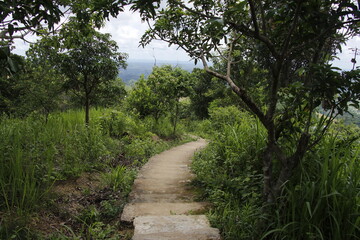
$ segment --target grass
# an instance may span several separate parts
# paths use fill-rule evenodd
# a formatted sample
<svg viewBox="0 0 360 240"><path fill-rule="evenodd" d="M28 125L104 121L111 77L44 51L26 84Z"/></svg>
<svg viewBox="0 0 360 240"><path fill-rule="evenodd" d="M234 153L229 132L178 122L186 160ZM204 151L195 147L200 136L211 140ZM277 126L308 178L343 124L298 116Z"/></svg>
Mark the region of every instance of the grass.
<svg viewBox="0 0 360 240"><path fill-rule="evenodd" d="M125 196L130 191L132 182L135 176L136 169L142 165L151 156L181 142L188 141L189 138L179 139L169 142L156 137L150 130L147 125L129 113L107 109L95 109L90 112L92 118L89 127L85 126L83 122L83 111L73 110L67 112L51 114L46 122L35 115L22 119L9 118L5 116L0 117L0 178L0 238L5 239L9 238L20 239L28 238L33 233L28 224L35 211L43 208L48 199L48 194L54 183L60 180L65 180L71 178L76 178L84 172L98 171L103 172L103 176L106 186L110 187L114 192L120 191ZM92 236L100 229L100 225L93 222L87 225L86 229L93 228L92 232L86 232ZM108 227L101 225L104 230Z"/></svg>
<svg viewBox="0 0 360 240"><path fill-rule="evenodd" d="M295 239L359 239L360 233L360 194L359 190L360 184L360 148L359 141L352 142L352 137L339 134L328 135L314 152L310 153L303 162L300 173L295 177L298 181L290 181L285 187L280 204L277 209L278 218L273 219L275 224L271 234L266 234L274 239L282 238Z"/></svg>
<svg viewBox="0 0 360 240"><path fill-rule="evenodd" d="M257 120L233 109L223 108L218 111L214 109L210 112L211 118L201 123L198 129L203 130L212 140L207 148L195 156L192 167L197 176L195 183L201 186L203 190L203 197L213 204L213 208L209 215L212 225L219 228L225 240L258 239L359 239L360 233L360 152L359 131L357 127L346 126L339 123L334 125L330 131L316 147L306 155L290 181L287 182L277 203L270 208L270 212L263 211L261 155L266 139L266 133ZM226 116L238 116L228 121L218 114Z"/></svg>

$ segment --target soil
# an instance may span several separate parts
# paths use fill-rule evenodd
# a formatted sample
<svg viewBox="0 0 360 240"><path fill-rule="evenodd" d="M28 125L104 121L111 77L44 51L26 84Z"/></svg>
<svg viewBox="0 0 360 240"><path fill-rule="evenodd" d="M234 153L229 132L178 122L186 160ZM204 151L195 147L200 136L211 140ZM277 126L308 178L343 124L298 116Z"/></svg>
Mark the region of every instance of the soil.
<svg viewBox="0 0 360 240"><path fill-rule="evenodd" d="M117 236L125 236L119 239L129 239L132 234L132 225L122 224L120 222L119 214L124 206L126 199L120 192L114 192L112 189L105 187L101 180L101 173L84 173L81 177L56 182L52 188L50 194L51 198L37 215L32 221L31 228L36 230L46 238L57 233L71 237L74 236L81 236L87 228L86 221L92 221L91 217L96 217L98 221L117 227ZM110 211L103 209L106 202L111 202L113 212L108 214L102 214ZM93 215L89 214L93 211ZM95 216L99 214L102 216ZM87 212L89 216L86 216Z"/></svg>

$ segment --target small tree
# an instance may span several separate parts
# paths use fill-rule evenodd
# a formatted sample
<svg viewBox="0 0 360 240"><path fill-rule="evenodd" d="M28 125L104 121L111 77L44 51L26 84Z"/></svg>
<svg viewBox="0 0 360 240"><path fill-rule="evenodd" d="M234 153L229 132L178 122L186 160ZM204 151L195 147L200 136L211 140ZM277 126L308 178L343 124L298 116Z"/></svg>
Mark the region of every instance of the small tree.
<svg viewBox="0 0 360 240"><path fill-rule="evenodd" d="M139 114L140 118L144 118L147 116L152 116L155 120L156 124L159 119L164 113L166 108L164 104L165 102L160 99L154 92L154 87L156 86L151 86L147 79L142 74L136 83L127 98L127 101L130 108L135 111Z"/></svg>
<svg viewBox="0 0 360 240"><path fill-rule="evenodd" d="M160 67L155 66L151 74L146 79L142 76L135 84L134 88L130 94L128 100L131 106L135 108L139 112L140 116L144 117L149 115L153 116L157 124L160 117L164 115L168 112L171 114L173 129L173 133L175 134L180 111L180 102L181 98L189 96L190 92L190 80L191 82L190 74L178 67L174 68L168 64Z"/></svg>
<svg viewBox="0 0 360 240"><path fill-rule="evenodd" d="M200 119L204 119L209 117L209 109L210 103L217 99L220 100L226 101L226 97L229 95L228 92L231 91L225 83L219 79L214 77L209 74L203 69L195 68L191 74L192 79L192 85L191 87L192 91L190 96L191 102L191 106L190 106L196 117Z"/></svg>
<svg viewBox="0 0 360 240"><path fill-rule="evenodd" d="M59 33L54 36L46 37L40 40L37 44L33 45L29 55L33 57L32 60L41 64L50 63L61 73L66 77L64 81L64 88L73 92L82 102L85 109L85 123L88 124L90 119L89 112L91 101L97 94L100 86L109 82L117 77L119 67L126 67L125 59L128 55L117 52L118 48L115 41L110 40L110 34L102 34L94 30L91 24L85 25L77 22L73 19L63 27Z"/></svg>

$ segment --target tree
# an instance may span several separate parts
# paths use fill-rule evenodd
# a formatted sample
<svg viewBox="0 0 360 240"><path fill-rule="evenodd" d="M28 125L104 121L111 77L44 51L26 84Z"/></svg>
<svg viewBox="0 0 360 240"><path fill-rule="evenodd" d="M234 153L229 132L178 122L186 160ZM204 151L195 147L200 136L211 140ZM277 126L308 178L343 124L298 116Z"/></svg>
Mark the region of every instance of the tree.
<svg viewBox="0 0 360 240"><path fill-rule="evenodd" d="M139 114L140 118L144 118L147 116L152 116L155 120L157 124L160 117L164 114L165 110L164 101L161 101L161 98L154 94L154 87L156 86L151 86L147 79L142 74L138 80L136 81L134 86L127 98L127 102L129 103L129 107L134 110Z"/></svg>
<svg viewBox="0 0 360 240"><path fill-rule="evenodd" d="M173 128L173 134L175 134L180 112L180 102L181 98L189 96L190 92L190 83L191 81L190 74L186 71L178 67L174 68L170 65L166 65L159 67L155 66L152 72L146 80L143 75L135 84L135 86L128 98L129 104L137 110L141 117L144 117L149 115L153 116L157 124L160 117L164 115L168 112L170 112Z"/></svg>
<svg viewBox="0 0 360 240"><path fill-rule="evenodd" d="M120 104L123 99L125 98L127 93L125 87L125 83L119 78L117 78L112 81L105 83L101 83L99 87L96 95L94 99L93 100L93 105L104 107L112 107Z"/></svg>
<svg viewBox="0 0 360 240"><path fill-rule="evenodd" d="M193 58L202 62L207 72L225 81L242 101L246 105L246 109L258 118L267 130L267 146L263 153L264 200L271 203L277 199L285 182L289 180L306 153L318 143L337 114L347 110L349 103L359 106L359 71L349 72L340 72L329 64L336 51L348 37L359 34L360 11L355 1L345 0L331 0L327 1L307 0L288 1L280 0L253 1L255 0L240 1L194 0L187 4L180 0L169 0L167 8L160 11L156 17L156 23L141 37L144 46L154 39L159 39L178 46L186 51ZM233 69L239 66L236 59L246 63L252 60L260 71L261 79L250 79L244 74L234 74ZM264 101L255 101L249 87L263 80ZM208 67L207 60L216 57L222 58L226 67L225 71L216 71ZM317 119L314 117L317 107L322 104L329 110L328 115Z"/></svg>
<svg viewBox="0 0 360 240"><path fill-rule="evenodd" d="M238 99L234 99L234 94L228 86L224 82L217 78L209 74L203 69L195 68L191 74L192 80L192 85L191 87L192 91L190 96L191 102L190 106L196 117L200 119L204 119L209 117L209 107L212 102L216 101L220 104L224 104L228 105L233 104L238 104Z"/></svg>
<svg viewBox="0 0 360 240"><path fill-rule="evenodd" d="M64 91L61 80L63 76L52 69L48 69L41 66L32 66L27 62L25 72L17 75L17 77L14 81L19 92L19 94L15 100L11 104L12 111L18 116L25 116L34 112L41 113L47 122L50 113L60 109L61 101Z"/></svg>
<svg viewBox="0 0 360 240"><path fill-rule="evenodd" d="M119 67L126 67L125 59L128 55L117 52L118 48L115 41L110 40L110 35L97 32L90 24L84 26L73 19L64 26L59 33L53 36L45 37L36 44L32 46L29 52L29 56L31 56L34 63L44 64L49 63L55 67L57 71L61 73L66 77L64 83L64 88L72 91L82 102L85 109L85 123L89 125L89 112L91 101L97 95L100 86L116 79Z"/></svg>
<svg viewBox="0 0 360 240"><path fill-rule="evenodd" d="M107 19L111 16L116 17L120 12L124 11L125 6L130 5L132 11L138 11L145 17L151 17L155 12L156 7L158 7L160 1L156 0L131 0L127 1L111 0L106 1L88 0L29 0L9 0L0 2L0 41L3 46L11 46L13 39L21 39L26 40L26 35L31 34L42 34L42 30L46 28L50 30L54 30L54 26L60 22L65 13L73 13L79 21L86 23L93 19L98 27L103 23L104 19Z"/></svg>
<svg viewBox="0 0 360 240"><path fill-rule="evenodd" d="M12 114L11 106L13 102L17 100L20 94L20 90L15 80L13 79L17 79L24 71L25 61L24 57L14 54L9 53L9 58L12 59L11 63L16 63L17 72L13 74L9 74L9 72L6 68L8 64L6 57L0 58L0 64L5 67L5 68L0 71L0 113Z"/></svg>
<svg viewBox="0 0 360 240"><path fill-rule="evenodd" d="M172 125L173 125L173 133L175 136L178 121L180 113L180 103L181 99L190 95L190 87L191 81L190 74L186 71L178 67L173 67L170 65L166 65L159 67L154 67L152 73L149 75L148 80L154 88L153 87L153 92L158 96L159 100L164 102L165 106L164 110L170 112Z"/></svg>
<svg viewBox="0 0 360 240"><path fill-rule="evenodd" d="M126 1L118 0L109 0L105 1L91 0L14 0L0 1L0 60L6 63L1 71L6 70L10 75L18 70L17 62L14 62L10 54L14 39L21 39L27 42L26 37L30 34L43 35L47 33L46 29L51 32L56 31L55 26L62 21L65 22L63 17L66 13L74 15L81 24L86 25L92 20L96 27L101 27L105 19L109 19L110 16L116 17L120 12L124 11L125 6L131 6L131 11L139 11L142 17L153 17L155 10L159 5L160 0L130 0Z"/></svg>

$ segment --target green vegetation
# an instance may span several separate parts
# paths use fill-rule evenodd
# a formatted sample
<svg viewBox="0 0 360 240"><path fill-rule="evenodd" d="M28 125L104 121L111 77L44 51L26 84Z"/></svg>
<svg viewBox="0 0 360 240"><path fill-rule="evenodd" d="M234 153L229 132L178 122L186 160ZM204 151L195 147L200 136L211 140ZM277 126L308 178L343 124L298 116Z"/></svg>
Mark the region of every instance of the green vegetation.
<svg viewBox="0 0 360 240"><path fill-rule="evenodd" d="M359 85L360 70L346 71L340 72L330 64L341 43L358 33L359 7L355 1L319 1L315 0L299 1L268 0L264 1L239 1L195 0L191 6L181 0L168 0L166 9L157 11L154 25L143 35L141 42L144 46L155 40L160 40L176 45L184 50L197 61L201 61L206 72L228 84L244 108L258 119L266 130L266 146L262 157L263 169L263 189L264 201L275 203L281 194L283 185L291 179L307 153L318 144L334 118L348 109L349 104L359 107L360 83ZM321 104L330 111L327 117L322 118L319 124L314 123L312 116ZM210 59L217 64L213 67L209 67L208 63Z"/></svg>
<svg viewBox="0 0 360 240"><path fill-rule="evenodd" d="M155 135L133 115L108 109L92 110L94 121L88 126L84 125L82 118L84 112L73 110L67 112L50 114L47 121L35 115L20 119L11 118L4 116L0 118L0 150L1 154L0 163L2 167L0 171L0 213L1 219L0 235L3 240L12 237L19 239L29 237L32 232L28 225L37 210L47 209L43 202L50 204L53 200L53 188L59 182L81 177L85 172L102 173L101 180L104 189L120 195L125 198L130 191L137 170L149 157L170 147L178 141L167 142L160 139L152 140ZM80 217L86 224L80 232L73 232L77 235L94 233L89 233L93 227L100 228L105 220L95 216L100 214L99 209L106 208L113 213L112 218L121 211L122 207L116 207L117 203L101 202L104 206L86 208L82 211L91 211ZM83 194L90 194L90 190L84 190ZM110 215L105 212L101 210L101 214ZM124 205L124 198L120 204Z"/></svg>
<svg viewBox="0 0 360 240"><path fill-rule="evenodd" d="M285 183L281 196L271 211L263 211L268 208L262 203L262 154L266 144L266 132L257 119L232 107L210 108L210 121L206 124L206 133L212 140L208 147L196 156L192 167L197 175L196 184L203 188L203 196L214 204L214 208L210 211L209 216L214 226L220 228L225 239L358 239L360 232L360 206L359 202L360 170L360 153L359 128L336 123L332 126L330 131L313 151L307 154L298 170L291 180ZM200 132L205 128L199 126Z"/></svg>
<svg viewBox="0 0 360 240"><path fill-rule="evenodd" d="M174 68L168 64L161 67L154 67L152 73L145 80L143 76L135 83L134 89L131 92L128 99L130 107L135 109L141 117L152 116L155 120L157 124L160 118L170 112L170 116L173 128L173 134L176 134L178 120L181 113L181 108L183 108L181 99L190 96L190 87L191 81L190 74L180 68Z"/></svg>
<svg viewBox="0 0 360 240"><path fill-rule="evenodd" d="M220 229L225 239L360 239L360 223L360 148L358 127L344 124L349 122L348 114L359 115L360 93L360 69L342 71L332 66L331 61L346 40L359 34L359 7L356 1L348 0L319 1L315 0L295 1L280 0L246 1L195 0L188 2L180 0L168 0L166 9L160 9L159 0L99 1L71 0L67 1L25 0L0 3L0 62L3 66L0 73L0 239L130 239L131 230L115 221L123 207L137 171L152 155L182 141L187 131L206 137L211 141L208 148L195 157L193 168L197 175L195 183L202 188L203 197L214 204L208 215L213 224ZM204 70L195 70L191 73L169 66L155 67L147 78L141 77L132 88L126 90L121 80L117 78L118 67L125 67L126 55L117 52L118 48L110 36L96 31L110 16L116 17L126 6L140 12L142 19L155 22L140 40L144 46L156 38L184 49L194 60L203 62ZM35 33L42 37L32 47L25 58L10 53L14 38L25 38L27 33ZM54 27L68 10L73 14L68 22L55 31ZM345 120L338 120L341 115L345 116ZM210 68L208 61L214 62ZM85 114L85 124L81 119Z"/></svg>
<svg viewBox="0 0 360 240"><path fill-rule="evenodd" d="M117 75L120 67L126 67L125 59L128 55L117 52L118 48L116 42L110 39L110 34L102 34L94 30L94 24L85 24L77 22L75 18L71 18L66 24L64 24L58 34L50 37L44 37L30 48L27 55L33 65L40 65L47 69L54 69L60 74L66 77L62 85L65 90L74 92L74 94L82 104L85 110L85 123L89 124L90 118L89 114L90 104L99 93L100 85L105 86L113 82Z"/></svg>

